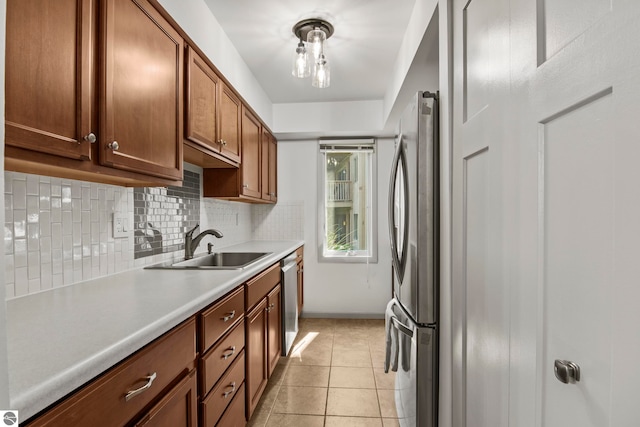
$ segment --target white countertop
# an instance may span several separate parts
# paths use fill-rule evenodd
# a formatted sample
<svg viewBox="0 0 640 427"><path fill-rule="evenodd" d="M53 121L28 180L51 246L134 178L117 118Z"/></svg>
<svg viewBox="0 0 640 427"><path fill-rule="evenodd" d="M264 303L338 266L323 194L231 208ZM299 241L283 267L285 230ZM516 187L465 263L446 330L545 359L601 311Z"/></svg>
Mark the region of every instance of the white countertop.
<svg viewBox="0 0 640 427"><path fill-rule="evenodd" d="M243 270L153 270L137 269L73 285L7 301L7 329L11 409L19 410L21 419L26 420L103 372L210 304L251 277L303 245L303 241L254 241L224 248L227 252L274 252Z"/></svg>

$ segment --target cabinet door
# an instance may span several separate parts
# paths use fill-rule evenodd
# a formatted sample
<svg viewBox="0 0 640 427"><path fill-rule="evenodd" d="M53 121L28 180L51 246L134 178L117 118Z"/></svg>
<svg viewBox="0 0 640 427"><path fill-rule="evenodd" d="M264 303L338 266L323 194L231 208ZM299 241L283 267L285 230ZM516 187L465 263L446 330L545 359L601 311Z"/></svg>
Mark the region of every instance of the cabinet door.
<svg viewBox="0 0 640 427"><path fill-rule="evenodd" d="M219 80L216 74L192 48L188 46L187 53L187 91L186 114L186 138L204 148L220 152L220 147L216 139L217 129L217 117L216 108Z"/></svg>
<svg viewBox="0 0 640 427"><path fill-rule="evenodd" d="M182 179L182 103L183 39L147 0L104 0L102 12L102 64L101 101L100 163L116 168L165 178Z"/></svg>
<svg viewBox="0 0 640 427"><path fill-rule="evenodd" d="M269 159L268 163L269 171L268 190L269 197L272 202L277 202L277 140L271 134L269 142Z"/></svg>
<svg viewBox="0 0 640 427"><path fill-rule="evenodd" d="M219 87L217 111L218 109L218 124L217 131L219 140L218 145L222 154L234 162L241 162L241 116L242 104L238 97L224 82L220 82Z"/></svg>
<svg viewBox="0 0 640 427"><path fill-rule="evenodd" d="M260 180L260 151L261 129L261 123L248 109L243 106L242 111L242 147L241 180L240 184L241 188L241 194L249 197L261 198Z"/></svg>
<svg viewBox="0 0 640 427"><path fill-rule="evenodd" d="M277 202L277 142L275 138L268 130L263 128L261 144L261 151L260 155L261 159L261 196L263 200Z"/></svg>
<svg viewBox="0 0 640 427"><path fill-rule="evenodd" d="M262 133L260 145L261 175L261 198L268 201L270 200L269 187L269 154L271 135L267 129L263 128Z"/></svg>
<svg viewBox="0 0 640 427"><path fill-rule="evenodd" d="M266 335L267 327L267 298L263 298L247 316L245 344L246 360L247 409L247 418L249 420L266 386L268 377L267 356L267 339Z"/></svg>
<svg viewBox="0 0 640 427"><path fill-rule="evenodd" d="M270 377L278 363L282 350L282 329L281 318L282 314L281 297L281 286L277 285L267 296L267 306L268 320L267 324L268 328L267 333L268 368L268 375Z"/></svg>
<svg viewBox="0 0 640 427"><path fill-rule="evenodd" d="M302 310L304 302L304 267L303 269L304 264L303 261L297 262L297 284L298 296L297 294L298 302L298 314L302 313Z"/></svg>
<svg viewBox="0 0 640 427"><path fill-rule="evenodd" d="M156 427L193 427L197 426L197 393L196 370L192 370L189 374L164 396L135 426Z"/></svg>
<svg viewBox="0 0 640 427"><path fill-rule="evenodd" d="M94 98L92 88L95 34L93 24L95 0L61 0L51 1L27 0L8 0L7 5L5 91L5 141L7 145L74 159L91 159L91 143L82 138L94 132L91 122L94 109Z"/></svg>

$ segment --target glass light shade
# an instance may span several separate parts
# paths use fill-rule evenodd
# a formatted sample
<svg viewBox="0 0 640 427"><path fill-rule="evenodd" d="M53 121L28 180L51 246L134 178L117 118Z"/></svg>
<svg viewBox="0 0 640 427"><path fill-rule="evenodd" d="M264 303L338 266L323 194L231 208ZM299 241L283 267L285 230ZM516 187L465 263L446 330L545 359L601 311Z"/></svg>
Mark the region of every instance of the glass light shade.
<svg viewBox="0 0 640 427"><path fill-rule="evenodd" d="M312 84L313 87L322 88L326 88L330 86L330 67L324 55L325 54L321 54L319 59L315 63Z"/></svg>
<svg viewBox="0 0 640 427"><path fill-rule="evenodd" d="M292 71L292 75L299 78L304 78L309 77L311 73L311 69L307 50L302 40L298 45L294 54L293 61Z"/></svg>
<svg viewBox="0 0 640 427"><path fill-rule="evenodd" d="M320 57L323 52L323 45L326 39L326 35L324 31L318 28L316 28L308 32L307 37L307 42L310 49L313 54L314 60L317 61Z"/></svg>

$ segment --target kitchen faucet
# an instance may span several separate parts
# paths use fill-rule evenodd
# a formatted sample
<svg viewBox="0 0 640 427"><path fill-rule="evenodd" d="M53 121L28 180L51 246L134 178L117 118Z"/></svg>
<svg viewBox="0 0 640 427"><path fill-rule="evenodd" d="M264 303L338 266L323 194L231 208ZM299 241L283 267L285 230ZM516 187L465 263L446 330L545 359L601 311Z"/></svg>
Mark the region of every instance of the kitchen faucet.
<svg viewBox="0 0 640 427"><path fill-rule="evenodd" d="M184 259L192 259L195 251L201 240L207 235L212 235L218 238L222 238L223 234L219 230L213 229L209 229L205 230L199 234L194 238L192 237L194 232L199 228L199 223L195 227L185 233L185 239L184 244L185 254Z"/></svg>

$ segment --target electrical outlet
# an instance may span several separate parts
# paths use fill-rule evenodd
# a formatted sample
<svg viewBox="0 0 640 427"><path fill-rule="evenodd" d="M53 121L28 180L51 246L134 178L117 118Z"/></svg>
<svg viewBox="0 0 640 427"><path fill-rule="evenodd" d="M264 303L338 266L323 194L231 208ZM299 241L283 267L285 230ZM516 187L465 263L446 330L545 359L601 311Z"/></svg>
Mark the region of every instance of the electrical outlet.
<svg viewBox="0 0 640 427"><path fill-rule="evenodd" d="M129 232L127 216L123 214L119 213L114 213L113 224L113 232L114 238L124 238L128 237L128 230Z"/></svg>

